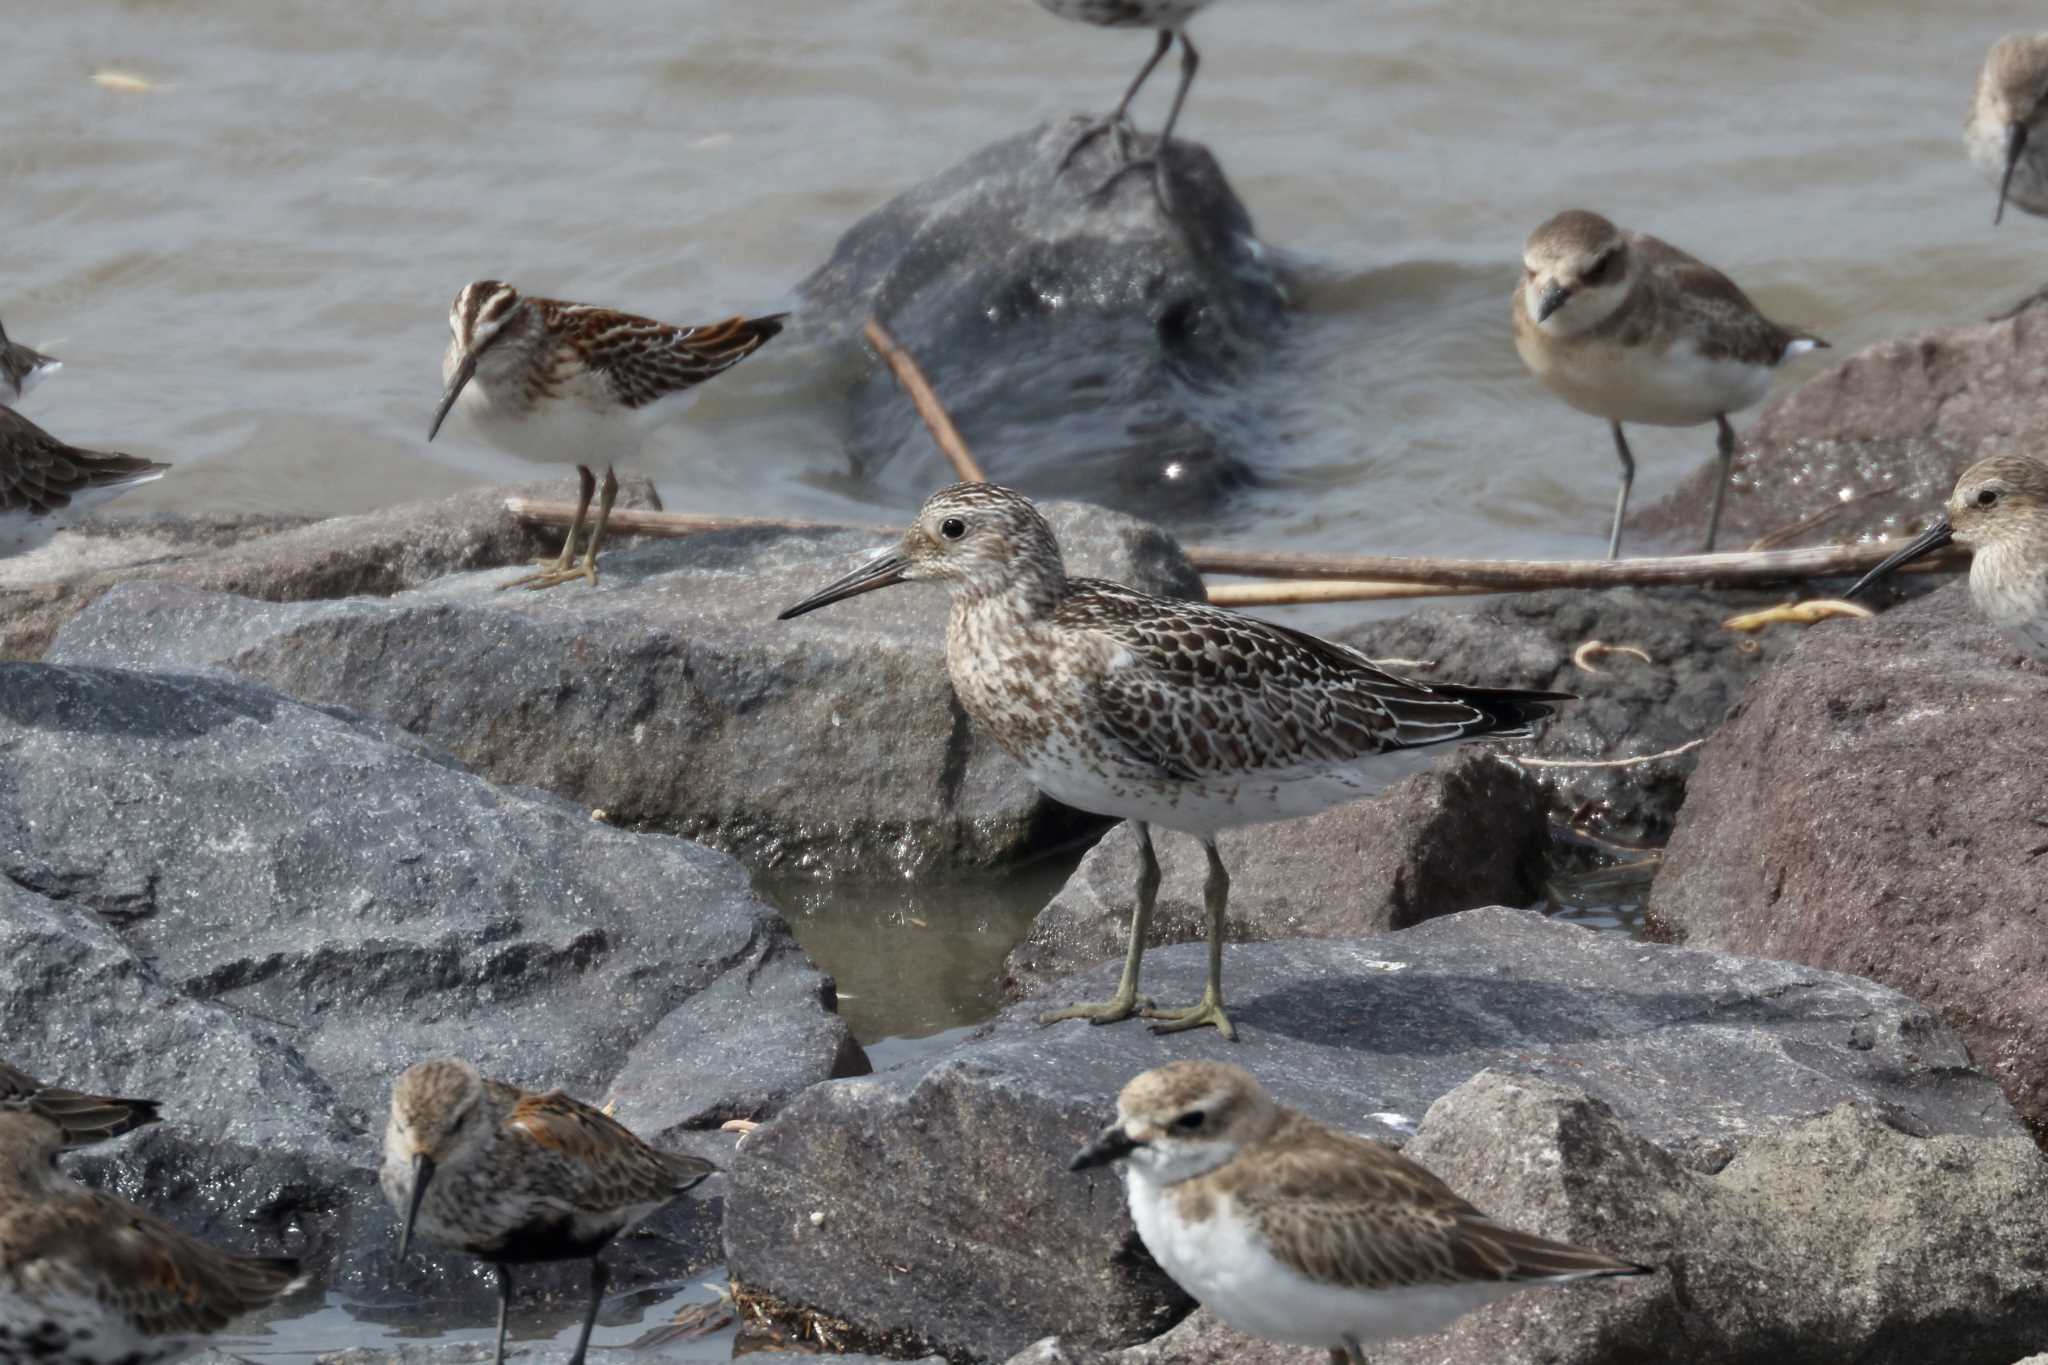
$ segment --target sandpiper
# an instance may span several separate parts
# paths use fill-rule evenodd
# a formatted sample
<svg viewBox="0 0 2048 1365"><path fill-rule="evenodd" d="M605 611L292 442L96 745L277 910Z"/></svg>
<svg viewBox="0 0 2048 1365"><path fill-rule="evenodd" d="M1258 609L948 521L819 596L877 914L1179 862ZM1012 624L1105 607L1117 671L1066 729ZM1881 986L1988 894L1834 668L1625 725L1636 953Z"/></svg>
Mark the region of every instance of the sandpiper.
<svg viewBox="0 0 2048 1365"><path fill-rule="evenodd" d="M62 367L63 362L8 339L4 327L0 327L0 407L13 407L37 384Z"/></svg>
<svg viewBox="0 0 2048 1365"><path fill-rule="evenodd" d="M2031 214L2048 215L2048 147L2033 139L2048 117L2048 33L2006 35L1992 46L1980 75L1963 135L1971 157L2000 187L1993 222L2000 222L2008 200Z"/></svg>
<svg viewBox="0 0 2048 1365"><path fill-rule="evenodd" d="M395 1081L380 1174L383 1191L403 1221L398 1255L406 1256L415 1232L441 1245L465 1251L494 1266L499 1292L496 1360L503 1362L512 1265L588 1257L592 1262L590 1300L570 1365L582 1363L609 1274L600 1256L611 1241L711 1174L716 1168L693 1156L658 1152L605 1114L560 1092L532 1093L482 1076L472 1063L455 1057L417 1062Z"/></svg>
<svg viewBox="0 0 2048 1365"><path fill-rule="evenodd" d="M596 560L618 489L613 464L636 456L650 432L694 402L698 385L745 359L782 330L785 313L684 328L596 306L522 295L509 284L484 279L466 286L454 300L449 319L452 339L443 361L445 390L427 435L431 442L457 402L483 435L498 447L521 458L548 463L576 463L580 482L578 509L559 558L505 587L547 588L579 578L597 584ZM597 485L592 466L606 467L599 509L583 563L574 566L576 542Z"/></svg>
<svg viewBox="0 0 2048 1365"><path fill-rule="evenodd" d="M1848 591L1852 598L1899 567L1955 542L1972 550L1969 577L1971 599L1990 624L2035 658L2048 657L2048 466L2026 456L2004 455L1981 460L1962 473L1943 513L1930 528L1869 572Z"/></svg>
<svg viewBox="0 0 2048 1365"><path fill-rule="evenodd" d="M1623 230L1595 212L1571 209L1548 220L1531 233L1524 250L1525 275L1516 291L1512 312L1515 345L1525 365L1574 408L1609 420L1622 471L1610 535L1609 558L1618 557L1635 465L1622 428L1625 422L1677 427L1716 422L1720 468L1703 549L1713 550L1737 441L1726 417L1763 399L1775 368L1789 357L1828 344L1816 336L1782 326L1764 317L1738 287L1719 271L1653 236Z"/></svg>
<svg viewBox="0 0 2048 1365"><path fill-rule="evenodd" d="M232 1320L277 1300L306 1283L296 1259L234 1255L193 1239L131 1203L76 1185L55 1168L52 1157L69 1143L64 1129L24 1101L0 1101L0 1361L64 1365L152 1365L191 1354Z"/></svg>
<svg viewBox="0 0 2048 1365"><path fill-rule="evenodd" d="M45 543L59 530L75 524L90 508L135 486L158 479L171 466L139 457L81 449L60 441L11 408L0 408L0 554L22 551Z"/></svg>
<svg viewBox="0 0 2048 1365"><path fill-rule="evenodd" d="M1333 1365L1364 1365L1364 1344L1431 1333L1494 1300L1532 1286L1655 1273L1652 1268L1504 1227L1465 1201L1428 1171L1384 1144L1331 1129L1272 1100L1245 1069L1215 1061L1180 1061L1143 1073L1125 1085L1116 1118L1070 1162L1076 1171L1126 1159L1127 1202L1134 1224L1153 1258L1191 1297L1239 1330L1268 1340L1328 1348Z"/></svg>
<svg viewBox="0 0 2048 1365"><path fill-rule="evenodd" d="M1146 168L1153 172L1155 190L1163 207L1172 207L1166 165L1171 137L1199 65L1199 54L1186 36L1186 24L1212 0L1038 0L1042 7L1058 16L1103 27L1148 29L1157 31L1157 46L1108 118L1085 129L1068 148L1059 165L1063 171L1082 147L1105 133L1113 135L1124 162L1098 190L1106 189L1125 173ZM1129 108L1137 94L1178 38L1182 49L1181 80L1151 156L1131 159L1125 141Z"/></svg>
<svg viewBox="0 0 2048 1365"><path fill-rule="evenodd" d="M44 1084L5 1062L0 1060L0 1105L12 1104L26 1105L61 1129L67 1150L103 1142L159 1121L158 1101L101 1096Z"/></svg>
<svg viewBox="0 0 2048 1365"><path fill-rule="evenodd" d="M780 614L785 620L848 597L909 580L940 583L952 592L946 659L954 688L967 712L1017 760L1040 791L1079 809L1133 822L1142 860L1124 970L1114 999L1046 1013L1044 1023L1077 1017L1104 1024L1142 1012L1162 1032L1212 1025L1234 1037L1222 1003L1221 964L1229 881L1215 842L1219 830L1314 813L1371 793L1392 776L1378 760L1396 751L1485 735L1522 737L1570 694L1418 683L1381 669L1356 651L1281 626L1204 605L1150 596L1111 582L1067 576L1053 531L1028 498L1001 486L965 482L933 494L899 545ZM1160 876L1150 837L1152 824L1194 835L1207 851L1208 984L1202 1002L1182 1010L1140 1009L1137 982Z"/></svg>

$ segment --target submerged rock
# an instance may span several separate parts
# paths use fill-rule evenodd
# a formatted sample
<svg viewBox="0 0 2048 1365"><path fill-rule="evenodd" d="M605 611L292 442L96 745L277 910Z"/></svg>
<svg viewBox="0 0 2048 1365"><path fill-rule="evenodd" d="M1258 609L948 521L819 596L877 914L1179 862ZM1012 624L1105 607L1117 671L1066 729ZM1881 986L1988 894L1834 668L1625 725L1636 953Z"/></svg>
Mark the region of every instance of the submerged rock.
<svg viewBox="0 0 2048 1365"><path fill-rule="evenodd" d="M844 1319L895 1349L936 1349L955 1359L1000 1360L1051 1333L1083 1352L1157 1336L1189 1307L1134 1241L1116 1178L1067 1173L1070 1154L1113 1113L1116 1093L1132 1075L1178 1056L1222 1056L1249 1066L1278 1098L1335 1125L1397 1141L1434 1101L1485 1067L1501 1066L1585 1087L1676 1168L1719 1169L1743 1141L1853 1101L1916 1133L2024 1139L2018 1119L1931 1015L1909 999L1867 981L1782 963L1629 942L1516 911L1489 909L1441 918L1396 934L1361 940L1294 940L1232 947L1226 958L1226 992L1241 1041L1234 1046L1206 1033L1161 1039L1139 1024L1037 1026L1038 1000L1014 1008L951 1050L862 1079L814 1086L744 1142L734 1163L725 1234L729 1268L745 1287ZM1190 943L1148 955L1146 989L1165 1005L1197 997L1205 950ZM1120 964L1110 963L1048 988L1048 998L1106 999Z"/></svg>
<svg viewBox="0 0 2048 1365"><path fill-rule="evenodd" d="M457 575L390 597L273 604L161 584L115 589L62 631L50 659L144 669L217 670L261 681L309 702L347 705L426 738L498 782L544 787L628 827L688 835L737 853L757 869L885 875L1004 863L1100 827L1098 821L1044 799L956 703L944 663L945 596L907 585L784 623L775 614L851 567L884 540L864 533L747 530L650 543L606 553L601 586L501 594L505 573ZM1198 595L1201 585L1172 540L1149 525L1094 508L1056 504L1047 509L1072 569L1174 596Z"/></svg>
<svg viewBox="0 0 2048 1365"><path fill-rule="evenodd" d="M846 232L828 262L799 286L805 334L852 344L868 316L878 317L919 361L968 442L997 480L1156 516L1205 505L1238 480L1259 426L1249 394L1284 317L1285 291L1242 205L1205 147L1178 140L1171 146L1175 215L1164 214L1145 175L1126 176L1106 195L1091 194L1116 165L1110 138L1096 139L1062 173L1059 163L1084 121L1074 117L993 143L878 209ZM912 498L927 491L931 439L885 368L869 365L850 394L850 448L859 472ZM1246 395L1233 407L1216 399L1218 384L1234 384Z"/></svg>
<svg viewBox="0 0 2048 1365"><path fill-rule="evenodd" d="M507 1081L620 1103L620 1118L654 1142L700 1149L722 1113L767 1112L810 1083L866 1067L833 1012L833 993L732 859L672 838L616 832L552 797L496 788L396 730L234 680L0 663L0 1033L9 1060L42 1076L163 1100L164 1122L80 1163L114 1190L225 1246L311 1254L336 1283L374 1294L401 1290L486 1304L489 1283L463 1258L436 1252L395 1263L396 1222L374 1184L391 1079L414 1059L457 1052ZM617 1247L622 1282L677 1274L715 1256L716 1205L683 1201ZM574 1265L522 1276L522 1284L580 1292L586 1274Z"/></svg>
<svg viewBox="0 0 2048 1365"><path fill-rule="evenodd" d="M2031 1123L2048 1123L2048 926L2037 913L2048 901L2048 673L2016 664L2015 649L1979 621L1962 586L1953 585L1875 619L1825 625L1753 687L1703 757L1648 906L1654 921L1690 943L1868 974L1925 1002L1953 1025Z"/></svg>

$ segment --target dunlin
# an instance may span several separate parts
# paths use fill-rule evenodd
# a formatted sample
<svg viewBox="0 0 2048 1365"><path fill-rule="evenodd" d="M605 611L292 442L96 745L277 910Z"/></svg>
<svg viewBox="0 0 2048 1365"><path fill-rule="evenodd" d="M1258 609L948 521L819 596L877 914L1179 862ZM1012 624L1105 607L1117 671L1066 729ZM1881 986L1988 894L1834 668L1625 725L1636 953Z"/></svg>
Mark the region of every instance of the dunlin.
<svg viewBox="0 0 2048 1365"><path fill-rule="evenodd" d="M1149 596L1112 582L1068 577L1052 530L1028 499L1004 487L969 482L931 496L899 546L780 614L785 620L842 599L905 581L937 582L952 592L946 659L954 688L967 712L1020 764L1040 791L1082 810L1133 822L1142 860L1124 970L1114 999L1047 1013L1045 1023L1076 1017L1103 1024L1139 1013L1138 976L1160 876L1149 833L1151 824L1197 836L1207 853L1208 983L1202 1002L1184 1010L1142 1010L1161 1032L1211 1025L1234 1037L1222 1004L1221 965L1229 882L1215 842L1221 829L1310 814L1371 793L1392 776L1380 760L1397 751L1486 735L1522 737L1569 694L1419 683L1383 670L1355 651L1281 626L1200 604Z"/></svg>
<svg viewBox="0 0 2048 1365"><path fill-rule="evenodd" d="M45 1084L0 1060L0 1105L26 1105L61 1129L66 1150L103 1142L158 1121L158 1101L100 1096Z"/></svg>
<svg viewBox="0 0 2048 1365"><path fill-rule="evenodd" d="M267 1305L306 1283L294 1259L234 1255L195 1240L132 1204L76 1185L55 1168L52 1157L69 1144L66 1132L26 1101L0 1101L0 1361L71 1365L152 1365L191 1354L233 1319Z"/></svg>
<svg viewBox="0 0 2048 1365"><path fill-rule="evenodd" d="M10 408L0 408L0 554L22 551L45 543L59 530L71 526L95 506L135 486L161 477L169 465L134 456L81 449L60 441Z"/></svg>
<svg viewBox="0 0 2048 1365"><path fill-rule="evenodd" d="M454 300L449 320L453 336L443 362L445 390L428 432L430 442L457 403L490 442L509 453L533 461L576 464L580 482L578 509L559 558L506 587L547 588L579 578L597 584L596 560L618 488L613 466L638 454L650 432L694 402L700 384L743 360L782 330L784 315L737 317L697 327L676 326L595 306L522 295L508 284L488 279L467 285ZM593 466L606 467L599 508L583 563L574 566L576 542L597 486Z"/></svg>
<svg viewBox="0 0 2048 1365"><path fill-rule="evenodd" d="M1125 1159L1128 1210L1153 1259L1192 1297L1241 1332L1274 1341L1327 1348L1335 1365L1363 1365L1365 1344L1434 1332L1489 1302L1534 1286L1655 1273L1652 1268L1504 1227L1468 1203L1424 1168L1381 1143L1334 1130L1272 1101L1246 1070L1218 1062L1179 1061L1137 1076L1120 1093L1117 1118L1072 1159L1077 1171Z"/></svg>
<svg viewBox="0 0 2048 1365"><path fill-rule="evenodd" d="M394 1084L381 1173L382 1189L403 1220L399 1256L406 1256L415 1233L441 1245L466 1252L493 1266L498 1286L497 1361L503 1361L513 1264L591 1258L590 1299L571 1365L582 1363L609 1274L600 1256L611 1241L711 1174L714 1166L691 1156L658 1152L603 1113L560 1092L531 1093L483 1076L466 1059L444 1058L415 1063Z"/></svg>
<svg viewBox="0 0 2048 1365"><path fill-rule="evenodd" d="M1101 188L1106 188L1125 173L1149 168L1162 206L1172 207L1166 165L1171 137L1199 65L1199 54L1186 36L1186 24L1212 0L1038 0L1044 8L1058 16L1103 27L1156 30L1157 46L1108 118L1087 128L1068 148L1059 166L1062 170L1085 145L1105 133L1113 136L1125 161ZM1182 49L1181 80L1151 157L1130 159L1124 140L1130 104L1178 38Z"/></svg>
<svg viewBox="0 0 2048 1365"><path fill-rule="evenodd" d="M1899 567L1956 542L1972 550L1969 577L1971 599L1987 621L2035 658L2048 657L2048 466L2026 456L2006 455L1981 460L1963 472L1942 514L1928 530L1871 570L1848 591L1851 598Z"/></svg>
<svg viewBox="0 0 2048 1365"><path fill-rule="evenodd" d="M1965 129L1965 143L1973 160L2000 186L1994 224L1999 223L2008 200L2031 214L2048 215L2048 148L2034 138L2048 120L2048 33L2007 35L1992 45L1979 78Z"/></svg>
<svg viewBox="0 0 2048 1365"><path fill-rule="evenodd" d="M1779 325L1763 316L1740 289L1721 272L1653 236L1625 231L1597 213L1570 209L1537 227L1524 248L1524 274L1511 308L1516 347L1525 365L1573 407L1609 420L1622 471L1610 534L1609 558L1618 557L1635 464L1622 427L1624 422L1679 427L1716 422L1720 468L1703 548L1713 550L1737 441L1726 417L1763 399L1775 368L1789 357L1827 344L1818 337Z"/></svg>
<svg viewBox="0 0 2048 1365"><path fill-rule="evenodd" d="M61 368L63 362L8 339L4 327L0 327L0 407L13 407L38 383Z"/></svg>

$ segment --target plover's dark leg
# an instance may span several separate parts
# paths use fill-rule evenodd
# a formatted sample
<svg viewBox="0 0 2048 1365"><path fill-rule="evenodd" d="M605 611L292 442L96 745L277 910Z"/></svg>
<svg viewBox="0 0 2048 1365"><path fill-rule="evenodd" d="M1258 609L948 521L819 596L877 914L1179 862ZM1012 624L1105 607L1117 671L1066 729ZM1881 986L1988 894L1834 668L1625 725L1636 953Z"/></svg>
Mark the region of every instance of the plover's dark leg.
<svg viewBox="0 0 2048 1365"><path fill-rule="evenodd" d="M1193 1006L1177 1010L1144 1010L1144 1018L1162 1021L1153 1025L1153 1031L1161 1034L1213 1025L1224 1038L1234 1041L1234 1029L1223 1009L1221 973L1230 880L1213 837L1201 839L1209 863L1204 892L1208 923L1208 979L1202 1001Z"/></svg>
<svg viewBox="0 0 2048 1365"><path fill-rule="evenodd" d="M500 1263L494 1266L498 1286L499 1304L494 1365L503 1365L509 1313L513 1289L511 1274L507 1265Z"/></svg>
<svg viewBox="0 0 2048 1365"><path fill-rule="evenodd" d="M1718 473L1706 536L1702 553L1710 553L1714 550L1719 522L1722 512L1736 449L1736 435L1725 415L1717 415L1716 420L1718 426L1717 441Z"/></svg>
<svg viewBox="0 0 2048 1365"><path fill-rule="evenodd" d="M1609 560L1618 559L1626 507L1629 500L1635 468L1633 457L1619 421L1611 424L1615 449L1621 465L1621 474L1610 535Z"/></svg>
<svg viewBox="0 0 2048 1365"><path fill-rule="evenodd" d="M1161 877L1148 826L1145 822L1132 820L1139 844L1140 867L1137 885L1137 901L1131 922L1125 964L1116 994L1110 1001L1098 1004L1086 1003L1040 1014L1041 1025L1080 1017L1096 1025L1128 1019L1142 1007L1149 1009L1152 1002L1137 995L1140 968Z"/></svg>
<svg viewBox="0 0 2048 1365"><path fill-rule="evenodd" d="M1097 187L1096 194L1104 194L1126 173L1148 169L1153 172L1154 188L1162 210L1171 216L1173 208L1169 179L1172 135L1199 65L1199 55L1184 31L1178 35L1182 50L1182 77L1165 122L1149 156L1127 161Z"/></svg>
<svg viewBox="0 0 2048 1365"><path fill-rule="evenodd" d="M1158 42L1153 54L1142 67L1111 115L1105 120L1090 125L1071 142L1059 162L1056 173L1064 172L1081 149L1105 133L1114 133L1117 138L1119 156L1128 160L1129 151L1126 139L1129 106L1141 88L1172 46L1174 35L1169 29L1158 33Z"/></svg>
<svg viewBox="0 0 2048 1365"><path fill-rule="evenodd" d="M601 1303L604 1290L608 1283L608 1271L600 1257L592 1257L591 1293L578 1342L566 1365L584 1365L587 1348Z"/></svg>
<svg viewBox="0 0 2048 1365"><path fill-rule="evenodd" d="M579 498L576 512L559 556L552 560L536 561L541 571L501 585L501 590L517 587L548 587L565 580L564 576L575 576L571 569L575 556L575 546L597 485L594 473L589 467L579 464L577 468L579 477Z"/></svg>
<svg viewBox="0 0 2048 1365"><path fill-rule="evenodd" d="M1331 1365L1369 1365L1358 1341L1354 1337L1346 1336L1342 1348L1331 1348Z"/></svg>

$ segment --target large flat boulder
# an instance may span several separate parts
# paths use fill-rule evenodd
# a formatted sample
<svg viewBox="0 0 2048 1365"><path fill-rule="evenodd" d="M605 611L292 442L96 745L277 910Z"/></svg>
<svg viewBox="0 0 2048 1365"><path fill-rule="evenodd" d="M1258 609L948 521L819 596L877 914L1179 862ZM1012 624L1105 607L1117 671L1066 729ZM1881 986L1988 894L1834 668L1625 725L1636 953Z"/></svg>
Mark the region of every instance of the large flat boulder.
<svg viewBox="0 0 2048 1365"><path fill-rule="evenodd" d="M89 1174L200 1234L228 1244L312 1254L332 1282L372 1295L417 1292L487 1304L488 1283L454 1255L394 1262L396 1223L374 1185L391 1079L414 1059L452 1051L507 1081L620 1103L619 1117L651 1140L723 1157L730 1143L709 1132L723 1114L768 1112L810 1083L866 1068L833 1009L833 993L732 859L677 839L618 831L547 795L497 788L395 729L234 680L89 668L0 663L0 1055L40 1076L162 1099L166 1121L82 1162ZM672 1208L619 1249L623 1277L672 1276L715 1255L716 1201ZM530 1275L537 1290L582 1284L581 1270Z"/></svg>
<svg viewBox="0 0 2048 1365"><path fill-rule="evenodd" d="M2048 672L2016 664L2012 648L1978 620L1961 585L1953 585L1872 620L1825 625L1753 686L1702 758L1648 906L1654 923L1689 943L1868 975L1919 998L1951 1024L2030 1122L2048 1122L2048 874Z"/></svg>
<svg viewBox="0 0 2048 1365"><path fill-rule="evenodd" d="M1583 1086L1675 1165L1717 1169L1743 1141L1853 1101L1916 1133L2024 1139L2018 1119L1956 1041L1917 1003L1868 981L1790 964L1644 944L1497 907L1437 919L1410 930L1368 939L1294 940L1231 947L1225 958L1226 993L1241 1039L1234 1046L1209 1033L1159 1038L1137 1021L1099 1028L1075 1021L1041 1029L1036 1001L1014 1008L952 1049L865 1078L813 1087L745 1141L735 1163L725 1231L729 1268L748 1290L840 1317L893 1350L932 1349L956 1359L999 1360L1052 1333L1085 1351L1133 1343L1170 1327L1188 1305L1135 1245L1115 1177L1069 1175L1065 1161L1114 1111L1115 1094L1132 1075L1177 1057L1218 1056L1248 1065L1282 1101L1350 1129L1401 1142L1435 1100L1489 1066ZM1148 955L1147 989L1165 1004L1196 998L1205 968L1204 949L1189 943ZM1113 962L1048 988L1050 998L1106 998L1118 968Z"/></svg>
<svg viewBox="0 0 2048 1365"><path fill-rule="evenodd" d="M905 586L783 624L776 613L851 567L883 541L865 533L748 530L648 543L607 553L600 586L500 593L509 572L457 574L394 596L276 604L170 585L117 588L64 628L49 655L53 661L151 669L211 670L260 681L307 702L348 705L429 740L498 782L543 787L627 827L681 834L735 852L758 870L885 875L1004 863L1099 827L1099 822L1043 798L956 703L944 663L945 596ZM1200 583L1171 539L1148 525L1098 509L1056 503L1048 510L1072 569L1168 594L1197 595Z"/></svg>

